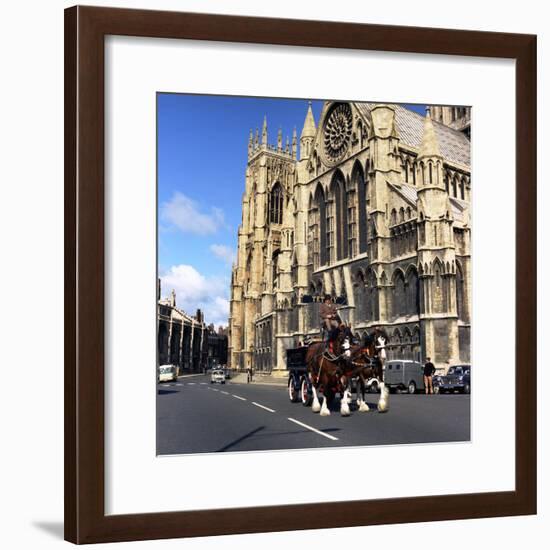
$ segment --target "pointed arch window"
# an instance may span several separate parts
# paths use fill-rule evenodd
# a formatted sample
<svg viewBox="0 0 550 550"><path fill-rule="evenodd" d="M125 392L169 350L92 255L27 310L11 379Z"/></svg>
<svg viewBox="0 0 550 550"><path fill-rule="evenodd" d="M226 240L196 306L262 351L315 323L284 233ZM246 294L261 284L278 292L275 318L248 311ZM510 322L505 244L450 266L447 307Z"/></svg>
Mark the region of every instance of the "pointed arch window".
<svg viewBox="0 0 550 550"><path fill-rule="evenodd" d="M309 232L307 233L308 249L308 263L312 264L315 271L319 266L319 235L320 225L318 205L313 195L310 197L309 208ZM306 229L304 226L304 234L306 234Z"/></svg>
<svg viewBox="0 0 550 550"><path fill-rule="evenodd" d="M330 260L339 260L348 257L348 226L347 219L348 215L346 187L343 175L338 171L334 176L331 185L331 190L332 206L331 210L332 228L332 236L334 252Z"/></svg>
<svg viewBox="0 0 550 550"><path fill-rule="evenodd" d="M278 224L282 224L283 210L283 191L281 186L278 181L273 187L271 191L270 200L270 223Z"/></svg>
<svg viewBox="0 0 550 550"><path fill-rule="evenodd" d="M333 261L335 257L334 251L335 243L335 212L334 214L335 205L333 197L327 201L325 211L325 220L326 218L325 227L325 255L323 264L327 265Z"/></svg>
<svg viewBox="0 0 550 550"><path fill-rule="evenodd" d="M367 315L366 306L366 283L363 274L359 271L354 278L354 290L355 312L355 323L366 320Z"/></svg>
<svg viewBox="0 0 550 550"><path fill-rule="evenodd" d="M273 290L275 291L278 287L278 263L280 251L276 250L273 254L272 259L272 280Z"/></svg>
<svg viewBox="0 0 550 550"><path fill-rule="evenodd" d="M357 255L357 199L356 188L351 185L346 194L347 214L347 248L349 257L353 257Z"/></svg>
<svg viewBox="0 0 550 550"><path fill-rule="evenodd" d="M394 276L393 306L393 315L397 317L406 313L406 300L405 281L403 275L401 271L397 271Z"/></svg>
<svg viewBox="0 0 550 550"><path fill-rule="evenodd" d="M255 214L256 192L256 187L254 184L250 197L249 204L249 208L248 215L249 213L248 226L250 232L254 227L255 225Z"/></svg>
<svg viewBox="0 0 550 550"><path fill-rule="evenodd" d="M406 288L407 294L407 314L418 314L420 306L419 297L419 293L418 274L415 268L411 268L407 275L407 284Z"/></svg>
<svg viewBox="0 0 550 550"><path fill-rule="evenodd" d="M367 225L368 221L367 216L367 202L366 197L367 189L364 172L360 164L356 164L352 176L352 180L355 184L357 200L357 214L359 254L367 251Z"/></svg>
<svg viewBox="0 0 550 550"><path fill-rule="evenodd" d="M465 308L466 298L465 293L465 289L464 278L462 268L458 261L456 264L456 303L457 313L458 319L462 321L466 321Z"/></svg>
<svg viewBox="0 0 550 550"><path fill-rule="evenodd" d="M366 284L366 315L367 321L373 321L378 319L378 296L377 281L375 273L371 270L367 273Z"/></svg>
<svg viewBox="0 0 550 550"><path fill-rule="evenodd" d="M319 252L319 257L320 265L325 265L328 263L327 232L327 218L326 211L327 211L325 199L325 194L321 185L319 185L316 191L315 198L315 204L317 208L317 216L318 224L317 228Z"/></svg>

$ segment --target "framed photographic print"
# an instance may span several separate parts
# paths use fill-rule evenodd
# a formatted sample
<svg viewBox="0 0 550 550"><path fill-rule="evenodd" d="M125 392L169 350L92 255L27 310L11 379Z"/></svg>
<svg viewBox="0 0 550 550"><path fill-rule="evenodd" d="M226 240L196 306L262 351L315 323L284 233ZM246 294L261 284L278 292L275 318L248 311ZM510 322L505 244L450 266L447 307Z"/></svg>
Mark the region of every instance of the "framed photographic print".
<svg viewBox="0 0 550 550"><path fill-rule="evenodd" d="M536 513L536 334L536 36L525 35L85 7L73 7L65 12L66 209L65 518L66 540L84 543L531 514ZM334 490L350 474L354 491ZM169 477L170 491L157 481Z"/></svg>

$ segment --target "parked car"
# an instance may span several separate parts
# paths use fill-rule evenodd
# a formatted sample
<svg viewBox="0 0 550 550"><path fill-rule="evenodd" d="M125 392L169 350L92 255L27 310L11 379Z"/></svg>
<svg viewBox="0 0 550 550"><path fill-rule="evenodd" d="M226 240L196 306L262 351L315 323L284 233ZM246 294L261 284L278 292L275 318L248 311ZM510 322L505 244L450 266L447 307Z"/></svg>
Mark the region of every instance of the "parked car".
<svg viewBox="0 0 550 550"><path fill-rule="evenodd" d="M173 381L177 381L177 366L170 364L167 364L158 366L158 373L157 378L158 382Z"/></svg>
<svg viewBox="0 0 550 550"><path fill-rule="evenodd" d="M211 384L218 383L225 384L225 374L223 370L221 369L214 369L211 374L211 378L210 380Z"/></svg>
<svg viewBox="0 0 550 550"><path fill-rule="evenodd" d="M439 375L434 377L433 381L434 393L452 392L457 391L461 393L469 394L471 390L470 373L471 369L471 365L467 364L462 364L460 365L454 365L449 368L446 375Z"/></svg>
<svg viewBox="0 0 550 550"><path fill-rule="evenodd" d="M423 367L419 362L410 360L391 360L386 362L384 369L384 382L390 391L401 390L406 390L409 394L413 394L417 391L424 391Z"/></svg>
<svg viewBox="0 0 550 550"><path fill-rule="evenodd" d="M379 388L379 383L378 379L373 377L373 378L368 379L365 383L366 389L367 392L372 393L377 393L380 391Z"/></svg>

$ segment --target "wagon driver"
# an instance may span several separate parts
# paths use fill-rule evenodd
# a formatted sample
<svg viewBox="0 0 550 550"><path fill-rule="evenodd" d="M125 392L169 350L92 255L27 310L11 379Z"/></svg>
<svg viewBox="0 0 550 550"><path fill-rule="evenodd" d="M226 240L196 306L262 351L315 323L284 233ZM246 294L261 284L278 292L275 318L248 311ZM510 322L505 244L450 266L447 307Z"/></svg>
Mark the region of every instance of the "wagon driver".
<svg viewBox="0 0 550 550"><path fill-rule="evenodd" d="M320 315L325 331L325 338L330 351L332 351L332 344L340 325L340 320L336 306L332 301L331 296L327 294L324 298L324 302L320 305Z"/></svg>

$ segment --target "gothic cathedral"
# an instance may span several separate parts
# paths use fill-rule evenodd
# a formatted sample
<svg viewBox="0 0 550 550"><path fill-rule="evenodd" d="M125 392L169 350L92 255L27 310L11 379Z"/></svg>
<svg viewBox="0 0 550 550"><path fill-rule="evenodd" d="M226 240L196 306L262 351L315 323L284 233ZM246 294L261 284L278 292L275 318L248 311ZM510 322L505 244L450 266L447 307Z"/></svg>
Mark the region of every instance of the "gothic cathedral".
<svg viewBox="0 0 550 550"><path fill-rule="evenodd" d="M232 272L229 329L229 360L232 368L248 368L283 375L285 368L285 350L320 332L319 306L324 294L330 294L339 306L340 313L359 337L374 327L382 327L389 335L388 358L424 360L428 355L439 369L470 360L471 270L470 239L470 108L431 106L424 117L400 105L334 102L324 102L318 126L309 104L298 147L296 131L284 146L280 129L276 146L269 144L267 122L265 118L261 135L250 133L237 258Z"/></svg>

